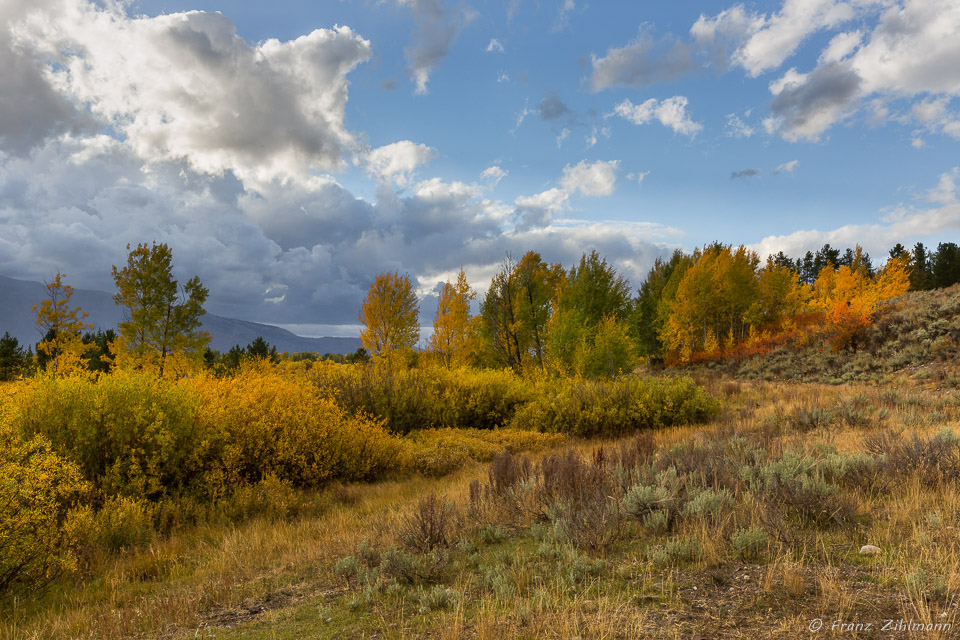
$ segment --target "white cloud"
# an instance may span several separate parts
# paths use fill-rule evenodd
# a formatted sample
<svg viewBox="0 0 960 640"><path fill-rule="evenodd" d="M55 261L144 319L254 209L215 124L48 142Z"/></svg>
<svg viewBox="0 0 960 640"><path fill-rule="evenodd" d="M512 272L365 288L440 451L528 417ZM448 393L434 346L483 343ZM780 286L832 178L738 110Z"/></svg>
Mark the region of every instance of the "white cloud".
<svg viewBox="0 0 960 640"><path fill-rule="evenodd" d="M574 0L564 0L559 10L556 22L551 29L551 33L557 33L565 29L569 26L569 15L576 9Z"/></svg>
<svg viewBox="0 0 960 640"><path fill-rule="evenodd" d="M586 196L607 196L612 194L615 188L616 175L620 162L617 160L588 163L584 160L574 166L568 165L563 169L563 175L560 181L561 185L565 191L571 194L577 192Z"/></svg>
<svg viewBox="0 0 960 640"><path fill-rule="evenodd" d="M489 182L492 187L499 183L502 179L508 175L508 172L497 165L492 165L481 172L480 177L484 180Z"/></svg>
<svg viewBox="0 0 960 640"><path fill-rule="evenodd" d="M918 137L914 137L911 141L911 146L916 149L920 149L925 146L925 142L922 138Z"/></svg>
<svg viewBox="0 0 960 640"><path fill-rule="evenodd" d="M515 203L518 208L536 208L545 209L556 213L564 208L569 198L568 191L557 188L552 188L531 196L523 196L516 198Z"/></svg>
<svg viewBox="0 0 960 640"><path fill-rule="evenodd" d="M862 33L858 31L840 33L833 37L826 47L821 53L819 59L820 63L838 62L850 55L860 44L862 40Z"/></svg>
<svg viewBox="0 0 960 640"><path fill-rule="evenodd" d="M807 78L808 74L799 73L795 68L791 68L778 79L770 82L769 87L771 94L778 96L786 87L798 87L803 85Z"/></svg>
<svg viewBox="0 0 960 640"><path fill-rule="evenodd" d="M614 114L619 116L637 125L646 124L655 119L665 126L672 128L675 132L692 137L702 130L702 125L690 119L686 113L688 101L685 96L676 96L661 101L651 98L638 105L634 105L629 99L625 99L615 107Z"/></svg>
<svg viewBox="0 0 960 640"><path fill-rule="evenodd" d="M872 124L880 124L892 117L885 100L922 97L922 101L914 104L911 113L931 132L960 138L960 118L943 109L951 97L960 96L960 37L960 4L951 0L904 0L895 3L866 0L845 5L827 0L808 3L818 17L809 19L806 27L799 23L796 32L835 28L847 21L847 14L861 18L883 7L875 26L868 30L837 33L822 52L817 65L810 73L799 73L793 68L769 86L775 96L770 109L780 120L776 130L787 140L816 140L833 125L857 112L864 105L871 109L867 120ZM748 36L734 56L752 75L774 68L785 59L782 55L767 58L769 65L747 54L750 42L758 33ZM785 15L791 7L795 11L798 3L787 0L780 13Z"/></svg>
<svg viewBox="0 0 960 640"><path fill-rule="evenodd" d="M514 214L515 218L515 230L521 232L536 228L543 228L549 226L557 215L566 208L569 198L569 191L555 187L531 196L520 196L515 199L516 210Z"/></svg>
<svg viewBox="0 0 960 640"><path fill-rule="evenodd" d="M610 128L606 126L601 127L593 126L590 134L585 137L586 148L591 148L596 145L599 140L598 138L598 134L606 138L610 138L611 134Z"/></svg>
<svg viewBox="0 0 960 640"><path fill-rule="evenodd" d="M510 131L511 134L515 134L525 120L527 116L538 113L538 109L529 109L526 103L524 107L517 115L514 127Z"/></svg>
<svg viewBox="0 0 960 640"><path fill-rule="evenodd" d="M410 182L412 173L419 167L429 162L436 151L424 144L418 144L408 140L403 140L376 148L369 152L366 156L366 163L368 171L382 182L392 182L399 187L406 187Z"/></svg>
<svg viewBox="0 0 960 640"><path fill-rule="evenodd" d="M563 143L567 138L569 136L570 132L569 128L564 127L558 135L556 139L557 147L559 149L561 148Z"/></svg>
<svg viewBox="0 0 960 640"><path fill-rule="evenodd" d="M795 159L781 164L774 170L774 174L778 174L782 172L791 173L795 170L800 161Z"/></svg>
<svg viewBox="0 0 960 640"><path fill-rule="evenodd" d="M121 132L141 157L161 161L186 161L195 171L217 175L230 170L246 183L258 184L307 176L310 170L336 170L354 139L343 124L348 82L345 75L371 55L370 44L347 27L319 29L286 43L272 39L253 46L236 35L233 25L221 14L194 12L130 19L117 4L109 3L102 9L85 2L65 2L56 13L33 13L15 29L18 44L50 62L49 77L60 92L87 108L92 116Z"/></svg>
<svg viewBox="0 0 960 640"><path fill-rule="evenodd" d="M941 174L937 186L926 192L925 197L928 201L943 205L958 204L958 188L957 181L960 180L960 167L954 167L951 171Z"/></svg>
<svg viewBox="0 0 960 640"><path fill-rule="evenodd" d="M785 0L779 11L767 15L759 14L748 14L741 5L724 11L712 18L702 15L691 29L691 33L702 46L712 45L721 37L726 41L734 43L736 47L731 56L732 62L744 68L751 77L756 77L766 71L777 68L796 51L799 45L812 34L826 28L834 28L854 18L857 14L852 4L841 0Z"/></svg>
<svg viewBox="0 0 960 640"><path fill-rule="evenodd" d="M745 123L737 114L728 114L727 117L726 131L725 135L728 137L741 138L750 138L755 132L754 128Z"/></svg>
<svg viewBox="0 0 960 640"><path fill-rule="evenodd" d="M498 70L497 75L497 82L500 83L509 82L510 78L508 74L504 72Z"/></svg>
<svg viewBox="0 0 960 640"><path fill-rule="evenodd" d="M627 174L627 180L636 181L638 184L643 182L646 177L652 172L646 171L644 172L639 172L631 173Z"/></svg>
<svg viewBox="0 0 960 640"><path fill-rule="evenodd" d="M912 114L918 121L927 122L943 117L946 112L947 98L940 98L933 100L927 99L912 106Z"/></svg>
<svg viewBox="0 0 960 640"><path fill-rule="evenodd" d="M487 52L493 52L504 53L504 48L502 44L495 38L490 40L485 50Z"/></svg>

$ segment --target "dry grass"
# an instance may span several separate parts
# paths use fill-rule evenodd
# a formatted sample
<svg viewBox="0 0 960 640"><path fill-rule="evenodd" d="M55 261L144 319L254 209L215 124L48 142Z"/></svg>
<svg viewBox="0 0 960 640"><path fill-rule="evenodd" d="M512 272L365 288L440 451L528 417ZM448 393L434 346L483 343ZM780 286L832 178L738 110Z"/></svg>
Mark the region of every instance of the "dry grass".
<svg viewBox="0 0 960 640"><path fill-rule="evenodd" d="M855 507L851 521L806 521L768 497L733 488L734 502L717 513L678 512L668 531L657 531L635 520L611 518L580 534L561 533L549 501L535 493L537 466L562 465L558 473L575 473L554 451L531 456L531 472L477 464L452 476L334 487L315 497L317 509L294 519L263 518L228 527L205 526L178 531L144 549L99 557L81 576L36 601L18 603L0 615L0 637L21 640L40 638L340 638L344 637L429 638L790 638L806 636L810 620L824 620L823 637L849 637L833 623L882 625L885 619L931 625L924 638L955 637L960 624L960 481L950 476L937 480L922 468L841 482L841 497ZM823 459L824 446L849 455L865 452L879 432L928 441L946 427L960 432L960 398L955 391L900 385L893 387L801 385L713 381L714 391L725 398L726 412L708 426L670 428L650 434L645 440L576 441L562 448L585 462L579 473L620 460L669 459L707 481L719 468L705 457L670 451L679 445L729 443L734 432L776 457L793 450ZM756 557L746 558L731 546L732 533L754 527L769 532L770 541ZM594 522L601 514L585 489L555 486L555 491ZM385 553L397 553L393 561L418 563L412 581L386 579L378 573ZM359 574L351 582L333 572L339 558L356 557ZM878 557L859 556L858 547L869 542L883 549ZM885 637L862 629L858 637ZM614 453L630 443L634 453ZM442 519L443 536L431 528ZM425 536L411 544L411 531ZM489 497L478 507L476 493ZM432 494L444 503L423 501Z"/></svg>

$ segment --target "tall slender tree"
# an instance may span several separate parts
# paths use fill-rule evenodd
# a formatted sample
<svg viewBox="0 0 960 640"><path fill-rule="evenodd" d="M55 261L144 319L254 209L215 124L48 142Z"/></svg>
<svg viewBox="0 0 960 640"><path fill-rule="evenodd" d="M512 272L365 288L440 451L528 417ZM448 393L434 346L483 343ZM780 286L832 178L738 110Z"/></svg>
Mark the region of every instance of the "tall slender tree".
<svg viewBox="0 0 960 640"><path fill-rule="evenodd" d="M446 366L465 360L470 350L471 333L470 328L470 304L477 294L469 286L464 272L461 267L456 283L445 282L441 290L433 326L434 330L429 342L429 350L438 356Z"/></svg>
<svg viewBox="0 0 960 640"><path fill-rule="evenodd" d="M113 299L117 305L124 307L124 320L119 323L120 335L118 356L131 363L135 368L156 370L158 377L163 377L170 355L177 354L196 361L202 358L210 337L202 328L201 316L206 313L203 306L209 293L196 275L181 286L173 275L172 252L165 243L140 244L133 250L127 244L128 254L127 265L120 270L114 265L111 272L118 290Z"/></svg>
<svg viewBox="0 0 960 640"><path fill-rule="evenodd" d="M58 272L52 282L46 284L47 297L38 305L33 305L33 310L37 313L36 324L44 339L37 346L38 360L57 375L83 371L82 355L85 348L81 341L81 332L91 329L95 326L85 321L88 315L78 306L72 308L70 300L74 292L73 287L63 282L64 274Z"/></svg>

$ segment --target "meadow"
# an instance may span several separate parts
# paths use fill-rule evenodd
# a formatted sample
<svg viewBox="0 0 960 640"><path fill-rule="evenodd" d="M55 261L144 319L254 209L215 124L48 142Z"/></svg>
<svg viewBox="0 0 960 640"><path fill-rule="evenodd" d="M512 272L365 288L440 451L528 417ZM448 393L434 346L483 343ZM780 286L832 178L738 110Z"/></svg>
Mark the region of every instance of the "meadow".
<svg viewBox="0 0 960 640"><path fill-rule="evenodd" d="M705 378L631 376L613 380L525 379L508 372L434 371L320 363L315 366L250 366L232 377L163 381L121 372L94 380L39 378L4 386L4 501L36 506L36 514L2 522L4 541L20 534L19 546L4 545L3 569L8 576L17 552L43 561L8 584L0 630L3 638L195 638L410 637L471 638L802 637L813 620L823 620L825 637L841 636L833 624L922 624L925 637L952 637L958 621L960 481L960 393L930 380L890 379L887 384L804 384ZM866 543L880 548L876 555L860 555ZM858 637L884 637L861 626Z"/></svg>

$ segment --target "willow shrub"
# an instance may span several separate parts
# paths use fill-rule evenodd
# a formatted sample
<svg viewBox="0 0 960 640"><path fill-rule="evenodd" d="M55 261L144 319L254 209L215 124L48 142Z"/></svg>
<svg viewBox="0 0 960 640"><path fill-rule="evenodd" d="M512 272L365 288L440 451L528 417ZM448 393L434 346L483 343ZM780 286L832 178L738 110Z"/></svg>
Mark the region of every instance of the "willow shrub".
<svg viewBox="0 0 960 640"><path fill-rule="evenodd" d="M42 436L26 440L0 425L0 596L32 593L75 565L74 537L67 523L69 509L87 490L78 466L52 452L49 443Z"/></svg>
<svg viewBox="0 0 960 640"><path fill-rule="evenodd" d="M517 411L509 425L511 428L570 434L587 437L620 435L640 430L707 421L719 411L719 403L689 378L659 378L623 377L611 380L566 379L552 384L542 384L537 398Z"/></svg>
<svg viewBox="0 0 960 640"><path fill-rule="evenodd" d="M394 468L403 444L374 420L349 415L307 381L284 377L267 368L248 367L227 380L202 376L172 382L133 372L118 372L95 380L43 377L25 382L10 397L15 406L5 420L27 438L39 434L51 441L54 450L78 464L84 476L106 495L155 498L190 493L214 497L222 495L238 483L256 483L269 474L300 487L314 487L330 480L362 480Z"/></svg>
<svg viewBox="0 0 960 640"><path fill-rule="evenodd" d="M14 397L16 408L12 422L25 436L39 434L49 439L55 450L78 464L87 480L108 495L122 495L155 497L193 484L204 472L203 448L206 434L202 433L197 421L198 403L193 394L176 384L146 375L121 371L92 381L83 377L59 377L43 376L23 382Z"/></svg>
<svg viewBox="0 0 960 640"><path fill-rule="evenodd" d="M361 413L381 418L391 431L402 435L416 430L446 428L491 429L507 424L520 406L534 399L535 389L528 381L508 370L447 369L437 366L410 368L383 361L365 365L341 365L326 362L312 370L315 382L322 391L336 398L336 402L352 413Z"/></svg>
<svg viewBox="0 0 960 640"><path fill-rule="evenodd" d="M200 427L214 438L226 482L258 482L269 475L303 488L317 486L331 480L351 481L368 479L396 469L402 446L401 441L372 419L350 415L331 398L319 393L307 380L280 376L268 367L249 369L229 378L221 379L206 378L183 382L192 385L199 402Z"/></svg>

